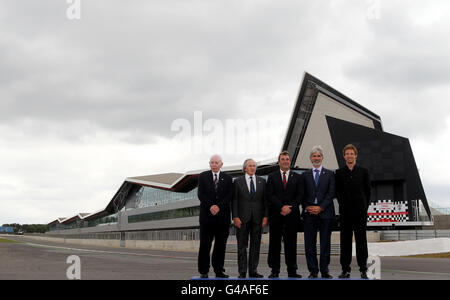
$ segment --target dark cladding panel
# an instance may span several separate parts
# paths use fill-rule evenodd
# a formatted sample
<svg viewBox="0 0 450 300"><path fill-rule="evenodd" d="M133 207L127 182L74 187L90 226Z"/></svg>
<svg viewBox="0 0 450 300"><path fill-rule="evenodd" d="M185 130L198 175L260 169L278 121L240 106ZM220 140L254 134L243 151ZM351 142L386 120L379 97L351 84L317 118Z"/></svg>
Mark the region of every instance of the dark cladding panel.
<svg viewBox="0 0 450 300"><path fill-rule="evenodd" d="M377 197L377 195L383 198L377 200L386 200L392 196L391 200L400 201L408 201L421 199L429 216L431 215L412 151L408 138L406 138L362 126L327 116L327 121L334 148L337 155L339 168L345 166L345 161L343 157L342 150L347 144L354 144L358 150L358 156L357 163L369 169L371 177L372 185L376 188L372 197Z"/></svg>
<svg viewBox="0 0 450 300"><path fill-rule="evenodd" d="M379 116L349 98L313 76L307 73L305 73L298 98L292 114L287 133L283 145L282 150L287 150L291 155L292 167L294 167L302 145L309 123L319 92L350 109L372 120L375 129L382 131L381 120Z"/></svg>

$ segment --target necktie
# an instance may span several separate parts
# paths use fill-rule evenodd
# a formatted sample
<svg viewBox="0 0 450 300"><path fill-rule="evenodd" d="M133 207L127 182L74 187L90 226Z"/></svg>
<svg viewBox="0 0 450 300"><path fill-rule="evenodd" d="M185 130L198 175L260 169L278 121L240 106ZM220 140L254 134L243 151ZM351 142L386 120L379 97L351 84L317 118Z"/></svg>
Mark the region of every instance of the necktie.
<svg viewBox="0 0 450 300"><path fill-rule="evenodd" d="M250 177L250 196L253 197L255 193L255 188L254 183L252 177Z"/></svg>
<svg viewBox="0 0 450 300"><path fill-rule="evenodd" d="M287 184L286 177L286 172L283 172L283 188L286 189L286 182Z"/></svg>
<svg viewBox="0 0 450 300"><path fill-rule="evenodd" d="M218 184L218 181L217 174L214 174L214 186L217 193Z"/></svg>
<svg viewBox="0 0 450 300"><path fill-rule="evenodd" d="M315 184L317 187L319 180L319 171L320 170L316 169L314 170L315 174L314 181L315 179Z"/></svg>

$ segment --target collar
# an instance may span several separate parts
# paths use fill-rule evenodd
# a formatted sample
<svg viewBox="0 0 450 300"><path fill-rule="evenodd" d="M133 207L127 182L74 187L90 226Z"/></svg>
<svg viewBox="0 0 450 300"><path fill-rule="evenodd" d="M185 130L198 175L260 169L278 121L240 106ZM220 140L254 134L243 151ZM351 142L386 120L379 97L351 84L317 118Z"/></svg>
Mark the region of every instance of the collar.
<svg viewBox="0 0 450 300"><path fill-rule="evenodd" d="M287 171L286 172L286 176L289 176L290 170L289 170ZM283 173L284 171L280 169L280 173L282 177L283 175Z"/></svg>
<svg viewBox="0 0 450 300"><path fill-rule="evenodd" d="M248 182L250 179L250 177L252 177L254 182L256 182L256 174L255 174L251 176L246 173L245 172L245 177Z"/></svg>
<svg viewBox="0 0 450 300"><path fill-rule="evenodd" d="M345 164L345 169L349 172L355 171L356 170L358 166L355 164L353 168L353 170L350 170L348 166L346 165Z"/></svg>
<svg viewBox="0 0 450 300"><path fill-rule="evenodd" d="M323 167L321 164L320 167L316 168L313 167L312 170L314 176L315 174L315 170L319 170L319 174L321 174Z"/></svg>

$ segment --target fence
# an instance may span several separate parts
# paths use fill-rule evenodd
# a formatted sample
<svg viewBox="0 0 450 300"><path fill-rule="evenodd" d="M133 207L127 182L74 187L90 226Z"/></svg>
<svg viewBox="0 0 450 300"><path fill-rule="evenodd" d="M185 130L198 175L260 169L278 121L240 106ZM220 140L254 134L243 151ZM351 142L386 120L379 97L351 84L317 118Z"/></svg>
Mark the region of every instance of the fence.
<svg viewBox="0 0 450 300"><path fill-rule="evenodd" d="M183 230L172 230L150 231L123 232L101 233L79 234L68 235L48 234L42 235L48 237L56 237L70 239L90 239L113 240L151 240L196 241L200 240L200 234L199 229L185 229ZM416 240L438 238L450 238L450 230L389 230L387 231L380 231L380 239L383 241L395 241ZM231 234L228 241L232 243L235 242L235 236Z"/></svg>
<svg viewBox="0 0 450 300"><path fill-rule="evenodd" d="M388 231L380 231L380 237L382 241L396 241L417 240L427 239L440 238L450 238L450 230L392 230Z"/></svg>

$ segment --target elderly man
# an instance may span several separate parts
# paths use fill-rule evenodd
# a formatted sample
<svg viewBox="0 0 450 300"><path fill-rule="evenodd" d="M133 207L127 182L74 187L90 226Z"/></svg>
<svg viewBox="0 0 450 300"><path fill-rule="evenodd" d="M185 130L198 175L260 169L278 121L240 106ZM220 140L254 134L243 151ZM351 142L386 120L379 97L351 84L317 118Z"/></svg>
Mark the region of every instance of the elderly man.
<svg viewBox="0 0 450 300"><path fill-rule="evenodd" d="M256 175L256 162L252 159L246 159L243 165L243 171L245 175L235 179L234 184L234 196L232 202L232 211L233 221L236 228L236 233L238 249L238 264L239 278L246 278L247 266L248 265L249 277L254 278L262 278L264 275L258 274L257 269L259 261L262 228L266 226L268 221L268 208L266 194L266 181L262 178ZM249 263L247 264L247 250L249 239L250 235Z"/></svg>
<svg viewBox="0 0 450 300"><path fill-rule="evenodd" d="M218 155L214 155L209 159L210 170L200 173L198 180L198 197L200 201L200 245L198 257L198 270L202 278L208 278L208 274L210 266L210 252L213 240L215 241L212 257L212 265L217 278L228 278L229 276L224 273L224 267L226 244L229 234L229 229L231 218L230 206L233 195L233 189L232 178L220 170L223 165L222 158Z"/></svg>
<svg viewBox="0 0 450 300"><path fill-rule="evenodd" d="M322 166L323 156L323 149L319 146L314 146L310 153L310 159L313 167L302 174L303 185L304 190L302 202L303 211L304 231L305 251L308 268L310 273L309 278L318 278L319 267L316 248L317 244L317 233L320 232L320 270L322 278L331 279L332 277L329 272L331 241L332 224L335 214L333 200L335 192L335 181L334 172L325 168Z"/></svg>

